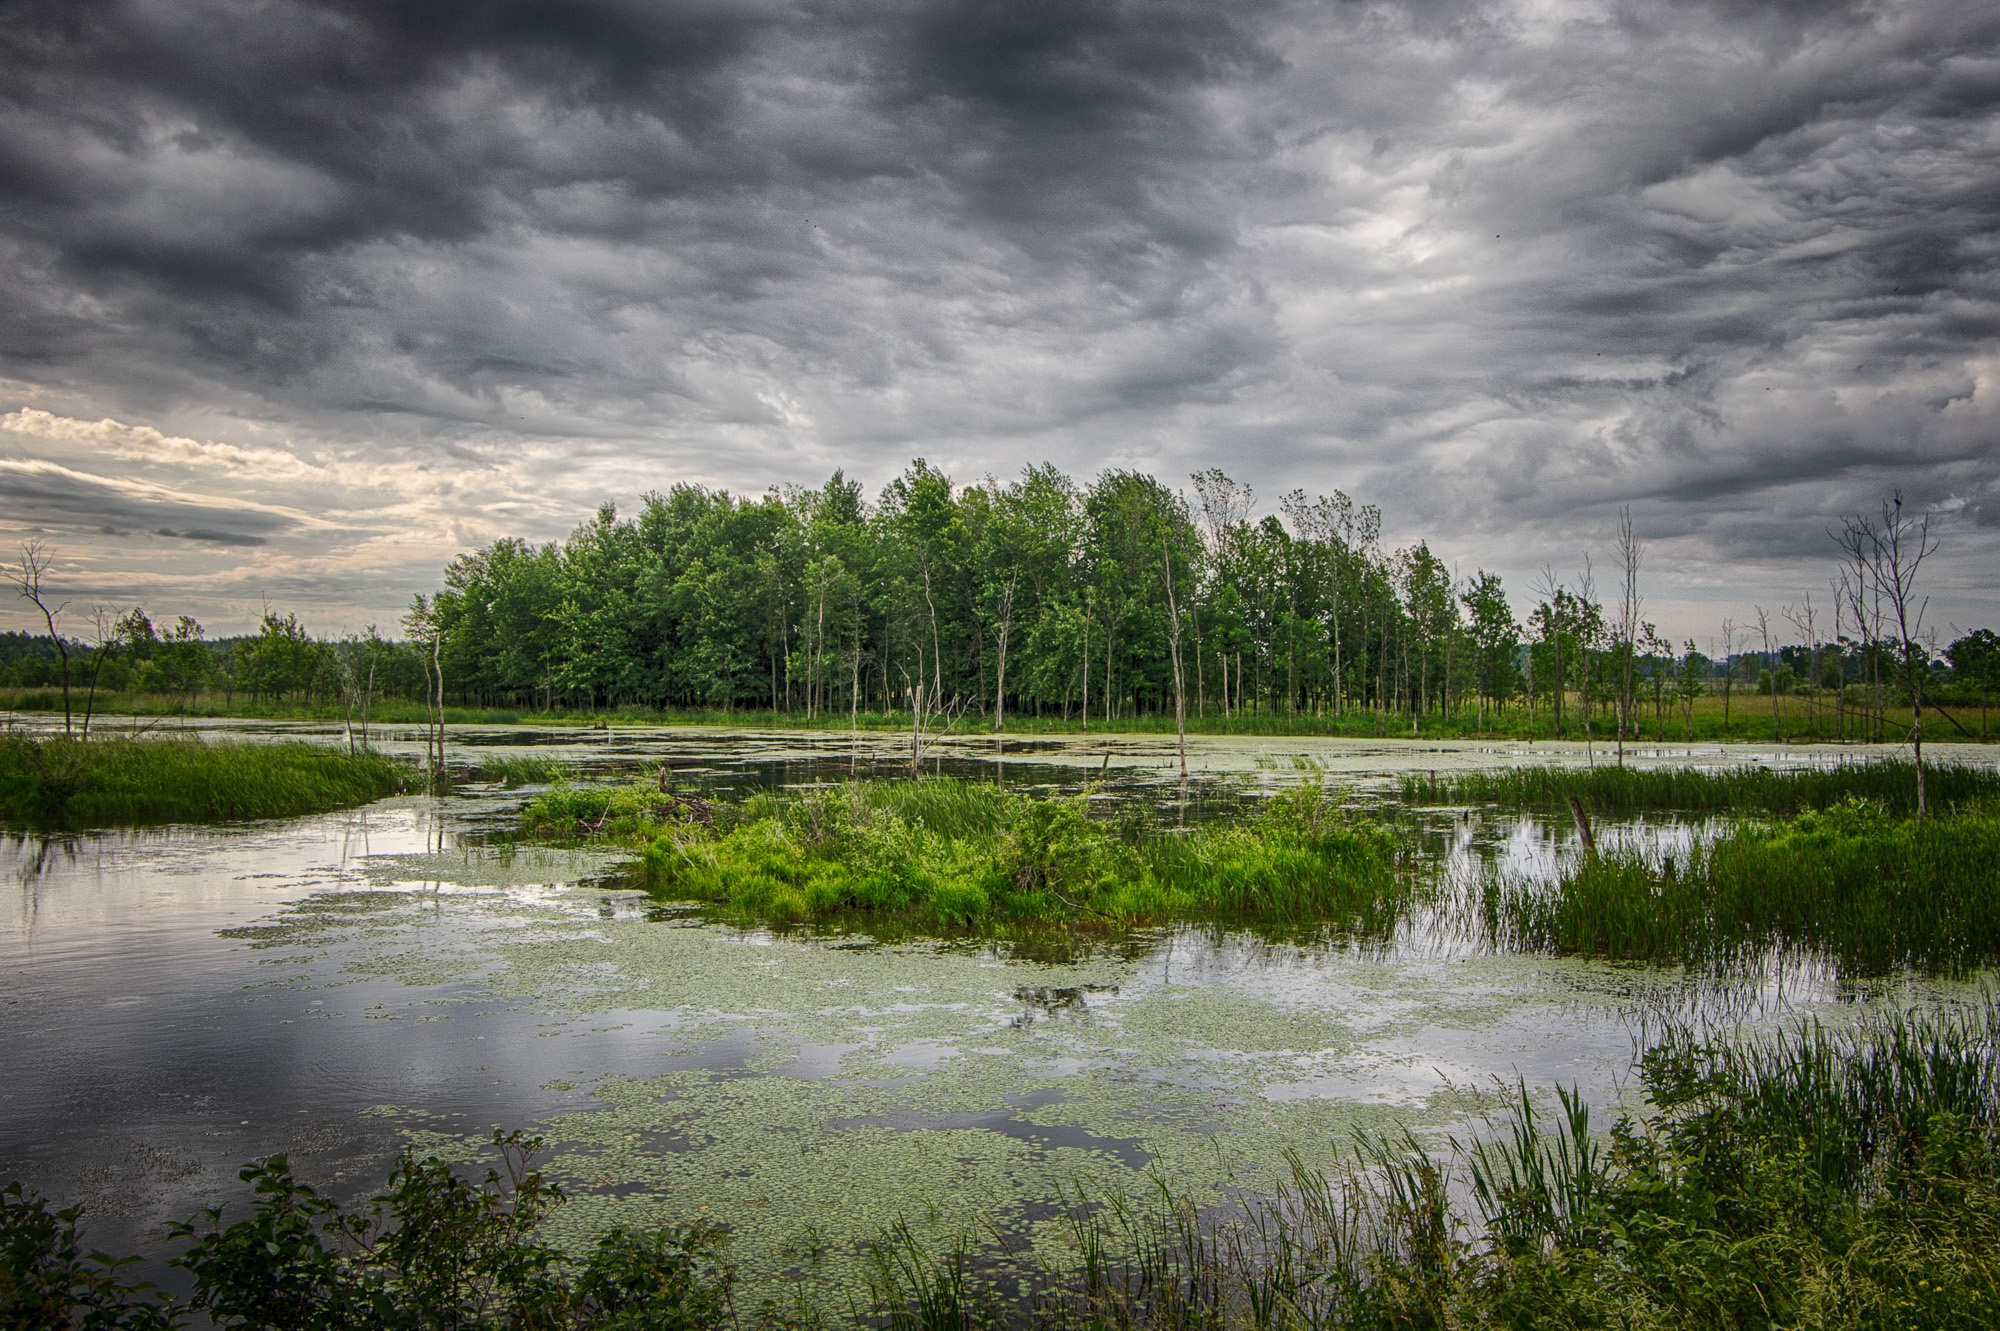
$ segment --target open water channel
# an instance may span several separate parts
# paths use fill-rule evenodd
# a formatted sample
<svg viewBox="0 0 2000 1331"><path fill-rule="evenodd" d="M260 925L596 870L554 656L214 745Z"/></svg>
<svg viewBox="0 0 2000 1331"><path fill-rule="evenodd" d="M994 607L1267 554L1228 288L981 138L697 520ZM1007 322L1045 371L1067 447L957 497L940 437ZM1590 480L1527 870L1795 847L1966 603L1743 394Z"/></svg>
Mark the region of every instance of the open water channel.
<svg viewBox="0 0 2000 1331"><path fill-rule="evenodd" d="M350 1199L367 1195L408 1142L473 1161L496 1125L545 1135L545 1165L571 1192L556 1237L706 1213L735 1227L734 1254L755 1284L847 1269L857 1244L898 1216L941 1240L985 1221L1032 1234L1061 1189L1261 1187L1292 1150L1329 1164L1357 1130L1465 1131L1513 1085L1575 1085L1606 1112L1634 1104L1633 1056L1666 1021L1753 1027L1884 1004L1976 1000L1990 979L1853 981L1797 964L1725 981L1664 969L1495 952L1446 907L1413 915L1391 938L1271 937L1183 928L1137 933L1051 957L965 940L898 940L744 931L618 886L610 856L496 845L530 791L467 784L446 798L402 797L344 813L218 829L172 828L0 839L7 897L0 933L0 1177L86 1207L90 1241L112 1250L163 1253L162 1222L244 1194L237 1167L282 1150L302 1177ZM1163 818L1229 817L1263 794L1309 776L1347 787L1358 802L1387 797L1400 771L1586 760L1581 745L1194 739L1185 805L1170 737L957 742L938 762L942 772L1143 803ZM752 731L465 729L450 737L455 761L531 743L597 772L667 761L718 793L900 773L895 740ZM1572 853L1571 832L1510 814L1431 810L1415 825L1434 873L1464 884L1487 862L1534 875ZM1638 763L1816 762L1860 753L1711 747L1644 750ZM1658 820L1599 832L1670 847L1703 829ZM339 737L327 727L215 724L235 737ZM390 730L382 747L417 749L413 732Z"/></svg>

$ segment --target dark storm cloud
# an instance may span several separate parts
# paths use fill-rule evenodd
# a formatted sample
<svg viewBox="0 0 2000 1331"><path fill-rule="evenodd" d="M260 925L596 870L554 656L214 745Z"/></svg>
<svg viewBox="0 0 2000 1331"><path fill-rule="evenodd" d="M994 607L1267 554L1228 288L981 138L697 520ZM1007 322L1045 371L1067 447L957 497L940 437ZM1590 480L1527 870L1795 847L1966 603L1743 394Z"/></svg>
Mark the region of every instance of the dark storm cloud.
<svg viewBox="0 0 2000 1331"><path fill-rule="evenodd" d="M517 520L550 537L595 504L686 477L752 490L845 468L877 482L918 452L971 476L1049 457L1075 472L1138 464L1174 477L1218 463L1271 492L1342 487L1385 505L1393 533L1514 571L1580 556L1624 503L1701 585L1798 577L1827 521L1897 485L1946 514L1961 583L2000 537L2000 13L1967 4L1591 3L1219 4L1180 0L680 0L438 0L16 0L0 35L0 389L69 420L163 427L183 442L172 484L229 509L234 473L203 474L201 439L340 450L344 465L255 492L270 513L339 506L408 541L351 556L382 589L422 586L440 558ZM192 547L260 549L305 596L346 581L323 562L335 546L239 516L149 513L100 466L101 489L37 474L38 497L0 501L8 523L173 534ZM17 447L65 465L77 444L59 430ZM428 484L448 471L478 474L482 494ZM157 460L128 448L116 464L144 477Z"/></svg>
<svg viewBox="0 0 2000 1331"><path fill-rule="evenodd" d="M263 546L274 536L294 531L300 524L286 515L258 509L197 502L173 494L151 493L111 481L62 469L12 465L0 458L0 521L22 528L64 534L127 534L136 529L167 537L234 546Z"/></svg>

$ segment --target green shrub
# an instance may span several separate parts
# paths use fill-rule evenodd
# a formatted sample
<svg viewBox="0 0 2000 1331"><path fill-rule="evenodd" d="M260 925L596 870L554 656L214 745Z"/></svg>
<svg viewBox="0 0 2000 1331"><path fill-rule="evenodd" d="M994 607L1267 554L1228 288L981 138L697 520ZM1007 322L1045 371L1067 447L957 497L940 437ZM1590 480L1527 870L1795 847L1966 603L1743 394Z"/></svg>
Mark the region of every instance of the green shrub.
<svg viewBox="0 0 2000 1331"><path fill-rule="evenodd" d="M478 1185L458 1175L447 1162L406 1152L394 1167L386 1191L361 1210L348 1210L293 1177L285 1155L270 1157L240 1171L256 1196L248 1215L224 1225L222 1207L169 1226L169 1235L188 1245L170 1263L189 1274L190 1292L178 1302L114 1275L123 1262L76 1258L75 1210L56 1213L12 1185L0 1201L0 1327L177 1328L198 1317L205 1326L283 1331L341 1328L353 1331L499 1331L504 1328L694 1331L729 1321L734 1271L720 1256L728 1231L703 1221L642 1232L614 1228L578 1259L540 1241L538 1231L564 1195L528 1165L539 1140L495 1131L506 1174L491 1169Z"/></svg>

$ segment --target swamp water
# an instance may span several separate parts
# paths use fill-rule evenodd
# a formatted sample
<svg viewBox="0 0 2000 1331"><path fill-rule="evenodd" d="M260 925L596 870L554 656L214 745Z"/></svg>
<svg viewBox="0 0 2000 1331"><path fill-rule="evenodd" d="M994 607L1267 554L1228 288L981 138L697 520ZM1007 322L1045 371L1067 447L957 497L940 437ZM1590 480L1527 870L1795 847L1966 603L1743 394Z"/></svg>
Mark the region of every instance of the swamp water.
<svg viewBox="0 0 2000 1331"><path fill-rule="evenodd" d="M781 1290L787 1273L850 1274L857 1244L899 1217L939 1246L986 1223L1033 1239L1064 1191L1142 1190L1150 1177L1219 1197L1268 1185L1291 1151L1328 1164L1358 1130L1460 1131L1518 1080L1542 1092L1573 1083L1606 1112L1631 1103L1633 1054L1667 1020L1756 1025L1883 1004L1976 998L1985 980L1852 983L1797 965L1726 983L1661 969L1494 953L1466 926L1463 894L1487 862L1533 877L1572 852L1569 832L1510 815L1427 812L1419 829L1446 904L1411 915L1390 939L1276 938L1184 927L1108 939L1051 958L965 940L894 941L737 929L617 886L612 856L493 844L529 792L468 785L446 799L400 798L346 813L231 829L170 829L0 841L11 896L0 955L0 1176L87 1206L90 1242L117 1251L162 1252L161 1222L244 1193L234 1170L248 1159L287 1150L300 1177L349 1198L368 1195L404 1143L475 1161L492 1127L527 1128L549 1139L543 1166L571 1192L551 1237L578 1242L607 1226L705 1214L726 1221L753 1290ZM1366 797L1405 770L1582 758L1553 746L1208 740L1189 744L1197 775L1183 808L1171 739L960 744L942 752L938 770L1031 789L1078 790L1101 777L1100 799L1134 801L1163 818L1227 817L1263 793L1321 770ZM895 740L716 732L467 731L453 735L455 759L511 750L525 737L590 770L665 762L718 792L897 773ZM1599 836L1674 850L1703 829L1660 821L1602 828ZM226 726L244 737L313 733L314 727ZM1638 760L1689 762L1679 749Z"/></svg>

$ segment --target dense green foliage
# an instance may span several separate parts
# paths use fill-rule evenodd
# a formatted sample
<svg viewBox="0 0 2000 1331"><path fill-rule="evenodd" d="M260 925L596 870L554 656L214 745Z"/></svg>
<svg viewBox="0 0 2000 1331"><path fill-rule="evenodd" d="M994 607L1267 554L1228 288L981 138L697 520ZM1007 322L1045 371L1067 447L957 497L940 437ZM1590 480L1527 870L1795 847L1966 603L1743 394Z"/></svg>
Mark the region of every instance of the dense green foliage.
<svg viewBox="0 0 2000 1331"><path fill-rule="evenodd" d="M1593 813L1618 814L1655 809L1736 814L1765 813L1789 814L1832 806L1851 799L1866 799L1897 813L1914 810L1916 795L1915 764L1901 760L1878 760L1819 768L1776 769L1746 765L1719 769L1603 765L1583 768L1551 766L1404 775L1399 786L1403 800L1413 804L1495 804L1508 807L1562 811L1573 796ZM2000 796L2000 770L1968 764L1932 763L1925 768L1928 796L1933 808Z"/></svg>
<svg viewBox="0 0 2000 1331"><path fill-rule="evenodd" d="M1343 815L1334 798L1314 783L1272 798L1257 816L1180 830L1091 815L1087 798L1035 798L976 783L940 779L853 785L794 796L763 795L695 817L676 798L644 785L551 791L531 802L523 816L528 829L543 835L603 837L638 847L640 880L661 896L718 903L746 916L781 922L864 914L926 927L1101 923L1122 925L1181 918L1248 919L1275 923L1354 922L1376 932L1393 922L1411 892L1411 878L1398 867L1398 840L1383 827Z"/></svg>
<svg viewBox="0 0 2000 1331"><path fill-rule="evenodd" d="M1671 1035L1640 1061L1647 1110L1600 1135L1580 1099L1564 1093L1552 1125L1525 1091L1473 1141L1424 1144L1411 1136L1363 1139L1351 1164L1324 1170L1295 1156L1289 1182L1216 1214L1164 1190L1147 1199L1071 1196L1061 1213L1068 1243L926 1250L899 1224L874 1241L872 1296L857 1303L805 1286L787 1309L733 1310L721 1227L708 1224L606 1234L590 1252L566 1260L535 1237L559 1192L526 1167L519 1138L498 1137L511 1168L476 1187L435 1160L402 1159L386 1193L364 1212L348 1212L293 1180L282 1156L243 1171L258 1195L249 1216L225 1226L215 1211L177 1227L194 1293L178 1305L122 1280L115 1262L79 1257L75 1216L12 1188L0 1197L0 1328L183 1326L190 1311L238 1327L544 1327L849 1326L948 1331L1007 1326L1174 1331L1352 1328L1411 1331L1523 1328L1986 1328L2000 1299L2000 1015L1990 1009L1889 1018L1838 1032L1817 1026L1734 1044Z"/></svg>
<svg viewBox="0 0 2000 1331"><path fill-rule="evenodd" d="M697 1331L726 1321L733 1274L718 1254L727 1231L706 1221L639 1232L612 1230L580 1261L540 1241L536 1233L563 1195L527 1163L538 1142L495 1132L507 1174L489 1169L483 1184L470 1183L440 1159L403 1155L382 1194L361 1210L349 1210L293 1178L285 1155L275 1156L240 1172L257 1197L247 1216L225 1225L220 1207L169 1228L187 1246L172 1262L193 1279L188 1297L177 1302L122 1276L119 1263L80 1252L75 1209L60 1211L12 1186L0 1198L0 1328L127 1328L138 1331L198 1324L232 1328L365 1331L477 1331L484 1328L628 1328L632 1331Z"/></svg>
<svg viewBox="0 0 2000 1331"><path fill-rule="evenodd" d="M2000 638L1976 629L1936 654L1911 640L1889 643L1880 612L1849 596L1824 625L1810 604L1784 613L1802 640L1787 646L1760 629L1756 652L1727 624L1716 660L1598 598L1587 566L1571 586L1545 570L1522 617L1497 573L1456 574L1423 542L1385 549L1379 511L1339 493L1314 498L1295 490L1260 517L1252 492L1214 469L1193 477L1192 496L1140 471L1105 471L1085 485L1044 464L1012 481L961 485L920 459L870 501L838 471L818 490L787 487L750 499L685 483L651 495L625 520L608 504L561 543L505 539L452 561L436 594L415 599L394 642L369 629L336 642L313 637L294 615L266 611L254 634L212 643L192 618L156 624L138 607L78 638L0 635L0 688L88 709L97 694L197 705L204 693L368 715L379 699L443 699L447 704L545 714L636 707L651 713L754 710L802 720L910 711L918 690L1003 728L1009 716L1115 723L1173 713L1179 677L1188 715L1331 733L1493 733L1669 739L1773 733L1782 738L1893 740L1916 695L1977 711L1978 734L2000 683ZM1696 718L1702 695L1718 696L1722 718Z"/></svg>
<svg viewBox="0 0 2000 1331"><path fill-rule="evenodd" d="M95 737L87 741L11 733L0 735L0 820L13 825L68 826L178 822L209 823L292 816L364 803L416 786L415 774L407 765L369 751L355 753L302 743L258 744L210 744L195 739Z"/></svg>
<svg viewBox="0 0 2000 1331"><path fill-rule="evenodd" d="M1925 819L1896 822L1878 805L1854 800L1771 826L1744 826L1657 865L1634 851L1581 856L1548 884L1496 878L1487 885L1485 907L1496 938L1521 947L1658 962L1725 963L1779 948L1806 950L1830 958L1844 969L1878 973L1907 965L1951 973L2000 960L2000 820L1989 807Z"/></svg>
<svg viewBox="0 0 2000 1331"><path fill-rule="evenodd" d="M1622 710L1627 735L1678 738L1694 732L1693 699L1705 693L1795 695L1805 715L1772 723L1826 738L1888 735L1882 654L1825 640L1709 659L1691 643L1669 644L1649 624L1615 625L1589 587L1549 583L1522 623L1497 574L1457 577L1422 543L1385 550L1379 512L1341 495L1290 494L1260 519L1251 492L1214 470L1195 477L1192 498L1145 473L1109 471L1084 486L1046 465L1014 482L961 486L920 460L870 503L838 472L820 490L787 490L748 500L686 484L652 496L624 521L609 507L559 545L505 540L455 561L414 622L441 636L448 691L461 700L553 710L556 706L753 709L817 715L904 709L916 684L984 715L1107 720L1172 712L1175 623L1190 716L1373 717L1379 725L1489 727L1498 709L1528 710L1507 728L1606 736ZM1976 703L1992 685L1973 643L1931 676Z"/></svg>

